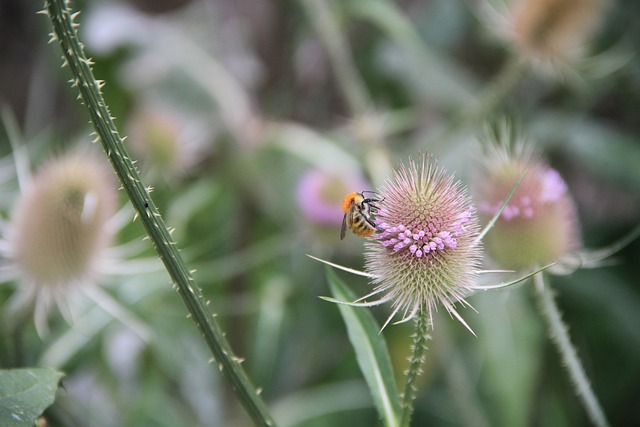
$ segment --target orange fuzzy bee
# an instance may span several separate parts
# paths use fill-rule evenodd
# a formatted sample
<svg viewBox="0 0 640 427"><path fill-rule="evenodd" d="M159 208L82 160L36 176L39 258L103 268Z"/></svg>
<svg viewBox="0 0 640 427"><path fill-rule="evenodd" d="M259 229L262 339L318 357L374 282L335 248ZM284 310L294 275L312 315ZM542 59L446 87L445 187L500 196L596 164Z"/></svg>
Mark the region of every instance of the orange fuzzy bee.
<svg viewBox="0 0 640 427"><path fill-rule="evenodd" d="M345 238L347 227L355 234L361 237L368 237L374 234L378 229L371 218L371 214L377 212L378 208L373 202L380 202L380 199L370 198L365 198L364 192L355 192L349 194L344 198L342 208L344 215L341 228L340 237L341 240Z"/></svg>

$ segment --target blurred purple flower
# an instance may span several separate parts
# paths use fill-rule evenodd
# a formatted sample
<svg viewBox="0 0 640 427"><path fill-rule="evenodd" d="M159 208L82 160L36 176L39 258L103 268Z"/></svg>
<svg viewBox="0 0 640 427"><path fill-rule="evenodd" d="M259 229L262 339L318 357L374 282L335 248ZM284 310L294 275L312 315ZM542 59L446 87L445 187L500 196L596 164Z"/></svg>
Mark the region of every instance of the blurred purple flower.
<svg viewBox="0 0 640 427"><path fill-rule="evenodd" d="M517 270L536 267L557 261L564 255L580 247L580 240L576 210L566 184L558 172L550 167L542 160L533 155L523 141L518 141L513 148L501 142L488 150L483 161L482 171L477 180L479 213L484 221L488 222L496 213L521 176L526 172L523 179L491 231L484 239L488 254L502 267Z"/></svg>
<svg viewBox="0 0 640 427"><path fill-rule="evenodd" d="M296 197L299 208L308 219L315 223L323 225L338 226L341 224L344 215L341 208L344 197L349 193L356 191L362 191L369 188L364 179L357 177L352 177L342 178L317 169L311 169L305 173L298 183L296 191Z"/></svg>

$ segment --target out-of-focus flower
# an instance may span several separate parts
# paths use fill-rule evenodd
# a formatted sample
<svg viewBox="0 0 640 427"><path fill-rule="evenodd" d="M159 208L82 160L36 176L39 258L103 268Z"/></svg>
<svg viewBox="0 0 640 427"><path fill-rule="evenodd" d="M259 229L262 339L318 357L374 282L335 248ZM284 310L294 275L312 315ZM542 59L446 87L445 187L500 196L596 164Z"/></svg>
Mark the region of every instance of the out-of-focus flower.
<svg viewBox="0 0 640 427"><path fill-rule="evenodd" d="M336 226L341 224L343 217L343 213L341 209L344 198L348 193L366 190L368 187L363 178L339 177L317 169L313 169L306 172L300 180L297 186L296 195L298 205L300 210L308 219L317 224L321 225Z"/></svg>
<svg viewBox="0 0 640 427"><path fill-rule="evenodd" d="M8 191L10 185L10 181L15 178L16 173L11 156L6 156L1 158L0 159L0 209L4 209L11 206L12 202L12 198L10 195L11 191Z"/></svg>
<svg viewBox="0 0 640 427"><path fill-rule="evenodd" d="M129 124L129 135L126 141L134 156L141 160L143 168L153 175L169 179L186 173L200 160L205 144L211 133L204 124L193 118L188 119L185 114L181 114L173 109L149 103L134 113Z"/></svg>
<svg viewBox="0 0 640 427"><path fill-rule="evenodd" d="M507 10L491 9L491 13L487 15L491 22L492 28L513 47L516 52L528 58L533 62L555 70L564 68L580 59L584 54L590 38L594 35L604 17L608 0L512 0L507 3Z"/></svg>
<svg viewBox="0 0 640 427"><path fill-rule="evenodd" d="M378 303L391 302L394 309L387 323L400 311L403 315L402 321L409 320L420 311L426 310L432 325L432 314L440 304L468 328L454 306L457 301L466 304L464 296L472 287L479 270L481 258L481 246L477 240L479 226L475 211L464 187L443 169L434 164L430 156L424 155L418 163L410 159L408 166L402 166L380 190L376 223L381 231L366 243L366 271L373 276L372 282L377 285L373 293L366 297L382 294Z"/></svg>
<svg viewBox="0 0 640 427"><path fill-rule="evenodd" d="M19 306L35 303L35 322L40 335L47 330L46 319L52 304L56 302L62 312L66 313L66 297L83 287L92 284L96 279L100 263L104 261L104 253L111 242L113 231L107 223L116 213L117 192L112 175L106 163L87 153L76 153L56 158L45 163L21 196L15 207L7 231L7 239L2 245L3 256L9 260L7 277L18 280L18 293L15 300Z"/></svg>
<svg viewBox="0 0 640 427"><path fill-rule="evenodd" d="M239 142L250 148L263 144L267 129L266 121L259 112L247 88L259 88L264 76L261 62L251 46L245 39L246 32L242 30L245 17L236 16L231 7L232 16L226 16L212 26L211 16L225 16L225 11L213 7L217 12L211 15L212 5L193 1L182 13L176 14L149 16L122 2L98 2L90 13L84 26L86 43L91 49L106 55L121 47L132 47L133 54L121 69L122 84L135 92L174 83L172 77L176 71L198 86L202 97L190 101L201 106L207 105L211 102L216 105L215 110L207 113L217 121ZM264 22L264 16L260 16L260 21Z"/></svg>
<svg viewBox="0 0 640 427"><path fill-rule="evenodd" d="M521 0L513 7L512 22L512 32L513 42L526 53L543 59L552 60L556 59L569 60L581 55L589 39L602 19L604 0Z"/></svg>
<svg viewBox="0 0 640 427"><path fill-rule="evenodd" d="M482 170L478 178L478 208L482 219L489 221L497 212L522 175L526 174L492 229L485 238L485 245L488 253L501 267L517 270L538 267L557 261L564 255L580 247L580 241L576 211L566 184L558 172L532 153L521 139L512 146L505 142L492 142L483 159Z"/></svg>

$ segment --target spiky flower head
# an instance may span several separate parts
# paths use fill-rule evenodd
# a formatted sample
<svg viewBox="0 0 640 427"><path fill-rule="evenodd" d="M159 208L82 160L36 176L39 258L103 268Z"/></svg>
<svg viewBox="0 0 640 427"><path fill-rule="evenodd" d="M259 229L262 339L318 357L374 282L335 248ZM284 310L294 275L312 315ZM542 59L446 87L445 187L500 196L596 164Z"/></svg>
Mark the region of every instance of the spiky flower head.
<svg viewBox="0 0 640 427"><path fill-rule="evenodd" d="M178 145L178 136L179 126L175 117L166 113L149 109L137 111L131 124L130 129L130 134L127 142L133 152L139 156L154 169L174 171L178 168L180 153Z"/></svg>
<svg viewBox="0 0 640 427"><path fill-rule="evenodd" d="M111 234L106 222L116 213L116 189L107 165L85 151L71 154L53 159L44 164L18 201L12 216L8 237L8 256L13 262L19 281L23 300L34 300L36 307L35 318L39 331L46 330L46 315L52 302L57 302L60 307L69 292L93 279L97 264L101 259L102 251L110 244Z"/></svg>
<svg viewBox="0 0 640 427"><path fill-rule="evenodd" d="M399 312L403 313L403 320L408 320L420 311L427 310L431 325L433 313L441 303L446 310L468 327L454 307L455 302L467 303L463 300L477 276L481 258L481 248L477 238L479 231L479 223L469 197L460 182L434 163L429 156L423 155L418 163L410 159L408 166L402 165L380 190L376 224L381 231L366 244L366 271L372 275L376 288L373 294L382 294L381 302L391 301L394 308L389 320Z"/></svg>
<svg viewBox="0 0 640 427"><path fill-rule="evenodd" d="M128 133L127 144L133 156L142 161L143 169L151 174L152 178L161 177L170 180L185 175L202 157L207 142L211 135L211 130L199 119L164 104L148 101L135 110L128 125Z"/></svg>
<svg viewBox="0 0 640 427"><path fill-rule="evenodd" d="M491 258L503 268L519 270L541 266L557 261L565 254L578 248L580 241L576 210L566 184L558 172L549 166L531 151L523 140L519 139L512 145L504 140L491 144L485 155L478 181L478 207L481 219L487 222L496 214L520 178L525 175L494 226L484 239L486 249Z"/></svg>
<svg viewBox="0 0 640 427"><path fill-rule="evenodd" d="M521 0L513 2L509 26L509 31L507 35L518 50L525 55L535 60L554 65L572 62L581 56L589 39L602 20L604 13L605 0Z"/></svg>

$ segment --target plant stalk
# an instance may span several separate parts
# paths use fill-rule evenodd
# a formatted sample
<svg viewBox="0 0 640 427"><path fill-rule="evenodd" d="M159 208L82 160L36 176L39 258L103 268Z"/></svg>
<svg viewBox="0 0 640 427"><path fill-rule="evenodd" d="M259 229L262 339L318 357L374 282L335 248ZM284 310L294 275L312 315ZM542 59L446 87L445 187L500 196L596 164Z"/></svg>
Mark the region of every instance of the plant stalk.
<svg viewBox="0 0 640 427"><path fill-rule="evenodd" d="M593 390L575 349L570 339L567 327L563 322L561 317L561 313L555 301L552 290L545 283L543 273L537 273L534 277L535 287L543 317L547 324L550 336L561 356L575 390L591 421L596 427L608 427L609 424Z"/></svg>
<svg viewBox="0 0 640 427"><path fill-rule="evenodd" d="M130 158L127 152L100 91L101 85L94 77L91 68L91 62L86 56L76 30L78 24L73 22L78 13L71 14L66 0L45 0L45 7L53 27L52 42L57 41L62 49L66 64L71 69L73 76L72 84L79 89L81 101L86 105L97 136L113 167L169 274L184 302L193 320L203 335L223 376L229 381L238 398L257 426L274 426L274 422L261 398L240 364L240 359L234 355L229 344L214 317L208 310L200 289L196 285L179 251Z"/></svg>
<svg viewBox="0 0 640 427"><path fill-rule="evenodd" d="M424 364L427 347L427 343L431 338L428 332L429 318L427 309L421 309L418 314L415 322L416 328L413 337L412 354L409 360L409 367L407 371L404 390L402 398L402 410L400 427L409 427L413 411L413 404L417 394L416 382L418 377L422 372L422 365Z"/></svg>

